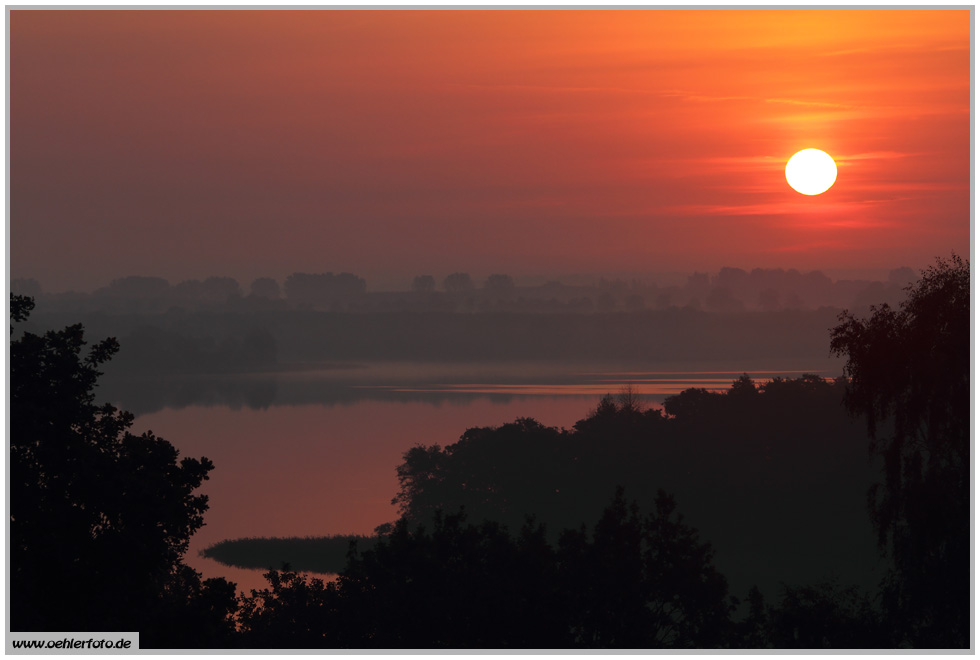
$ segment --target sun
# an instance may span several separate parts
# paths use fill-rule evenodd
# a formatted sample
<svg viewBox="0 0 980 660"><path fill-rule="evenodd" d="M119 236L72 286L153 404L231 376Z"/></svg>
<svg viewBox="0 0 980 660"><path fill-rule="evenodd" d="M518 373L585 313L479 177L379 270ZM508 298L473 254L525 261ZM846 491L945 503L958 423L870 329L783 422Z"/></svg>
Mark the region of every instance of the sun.
<svg viewBox="0 0 980 660"><path fill-rule="evenodd" d="M823 193L833 185L837 177L837 167L833 158L823 151L815 148L809 148L800 151L793 155L786 164L785 173L787 181L792 188L805 195L815 195Z"/></svg>

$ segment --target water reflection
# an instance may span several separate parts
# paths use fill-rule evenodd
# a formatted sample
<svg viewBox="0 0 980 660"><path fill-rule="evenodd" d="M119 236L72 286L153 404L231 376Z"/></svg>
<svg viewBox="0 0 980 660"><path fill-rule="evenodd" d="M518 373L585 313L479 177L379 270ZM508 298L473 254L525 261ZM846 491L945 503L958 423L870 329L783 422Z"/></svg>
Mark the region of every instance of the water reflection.
<svg viewBox="0 0 980 660"><path fill-rule="evenodd" d="M469 427L498 425L529 415L549 425L570 427L596 404L594 397L565 396L561 397L523 397L504 404L482 397L456 398L451 405L427 402L360 400L343 405L276 405L261 409L195 405L166 409L138 416L133 427L139 431L152 430L172 443L185 456L208 456L216 466L201 491L209 497L210 508L205 517L206 525L192 537L186 562L206 576L225 576L245 590L267 586L260 572L228 567L198 555L201 550L222 540L249 537L306 537L340 533L371 534L377 525L396 519L398 511L391 501L399 487L396 471L405 451L417 444L452 444Z"/></svg>
<svg viewBox="0 0 980 660"><path fill-rule="evenodd" d="M171 408L178 409L190 406L222 406L233 410L246 409L259 410L278 405L348 405L363 401L464 405L474 397L483 397L500 404L535 396L600 396L617 393L628 386L649 403L658 404L666 397L694 387L723 391L743 372L762 382L773 377L795 377L807 372L829 377L840 375L840 361L830 359L797 365L778 364L770 368L738 368L744 365L722 365L707 369L682 370L671 364L658 364L645 371L614 364L494 363L383 363L300 366L267 373L142 378L107 374L97 395L139 415Z"/></svg>
<svg viewBox="0 0 980 660"><path fill-rule="evenodd" d="M202 491L211 498L205 526L192 539L188 563L208 576L226 576L245 590L266 586L260 572L232 568L199 556L199 550L222 540L246 537L318 536L341 533L370 534L377 525L398 517L391 500L398 490L396 469L405 451L417 444L452 444L470 427L498 425L531 416L546 425L568 428L588 414L602 396L629 385L650 405L659 405L665 397L691 387L722 390L745 371L761 383L773 377L796 377L805 372L831 377L840 374L840 364L830 360L820 364L771 364L747 370L746 365L714 365L688 370L664 363L646 369L614 364L434 364L400 363L321 366L273 373L189 378L107 379L97 395L137 414L134 431L153 430L173 443L184 456L208 456L217 466Z"/></svg>

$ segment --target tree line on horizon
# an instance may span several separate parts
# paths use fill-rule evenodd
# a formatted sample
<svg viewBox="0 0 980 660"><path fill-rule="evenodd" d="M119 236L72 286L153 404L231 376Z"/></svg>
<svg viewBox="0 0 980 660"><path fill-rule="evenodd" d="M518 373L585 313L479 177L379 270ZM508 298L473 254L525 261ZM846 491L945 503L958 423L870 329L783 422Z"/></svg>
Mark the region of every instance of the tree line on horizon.
<svg viewBox="0 0 980 660"><path fill-rule="evenodd" d="M541 285L518 286L512 276L496 272L479 284L468 272L453 272L438 283L433 275L416 275L406 291L369 291L366 280L352 273L293 273L280 282L270 277L258 277L246 289L234 277L218 276L182 281L172 285L165 278L133 275L116 279L89 294L76 292L47 293L35 279L21 278L12 281L12 290L31 296L48 310L81 312L98 310L119 313L160 313L171 309L233 311L268 311L302 309L342 312L417 311L482 312L527 312L601 313L682 307L715 312L772 311L783 309L811 309L823 306L862 308L875 302L899 303L902 288L915 278L915 272L905 266L891 271L886 282L866 280L832 280L818 270L805 273L796 270L723 268L713 275L696 272L682 285L660 285L645 281L600 278L588 286L551 281Z"/></svg>
<svg viewBox="0 0 980 660"><path fill-rule="evenodd" d="M20 335L10 345L10 602L12 631L138 630L147 648L968 648L970 644L970 265L955 255L926 270L898 309L881 304L866 318L843 312L831 333L831 350L847 359L843 379L832 385L814 378L768 383L763 394L746 378L722 395L688 389L663 414L642 410L629 398L605 401L573 430L609 449L588 456L531 419L495 429L475 429L454 446L410 449L400 474L402 518L384 529L371 550L351 550L345 570L332 582L271 570L268 587L241 598L225 579L204 579L182 562L190 536L203 524L208 499L195 493L214 467L208 459L181 458L171 444L151 433L131 434L132 414L94 402L99 369L119 349L116 340L99 341L86 352L83 326ZM682 514L685 503L662 489L635 497L619 485L606 499L562 503L561 510L594 507L592 520L560 522L560 530L534 518L510 527L514 515L533 513L527 502L547 502L569 487L567 480L525 484L512 470L548 473L548 466L522 452L529 438L548 450L544 459L570 466L571 481L596 461L619 454L631 470L658 467L661 481L672 471L668 451L660 467L638 460L665 426L714 428L721 442L742 424L763 415L775 427L792 421L794 406L777 405L769 412L746 413L766 397L792 396L826 402L829 387L844 388L842 406L865 422L870 452L882 463L877 482L868 492L868 525L875 533L888 572L872 594L834 583L787 584L775 603L754 589L747 592L741 614L709 544ZM11 322L24 323L34 305L30 298L11 296ZM742 495L757 483L746 473Z"/></svg>

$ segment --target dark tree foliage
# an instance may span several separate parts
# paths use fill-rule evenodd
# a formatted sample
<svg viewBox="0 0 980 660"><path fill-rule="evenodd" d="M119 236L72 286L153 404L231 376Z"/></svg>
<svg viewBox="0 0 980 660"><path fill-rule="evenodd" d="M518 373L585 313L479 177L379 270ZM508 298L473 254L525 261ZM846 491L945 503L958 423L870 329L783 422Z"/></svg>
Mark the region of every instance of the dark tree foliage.
<svg viewBox="0 0 980 660"><path fill-rule="evenodd" d="M189 280L183 281L174 286L173 291L176 298L182 302L197 302L209 304L222 303L241 297L242 293L240 285L234 278L228 277L210 276L203 281L197 280Z"/></svg>
<svg viewBox="0 0 980 660"><path fill-rule="evenodd" d="M556 429L544 426L532 419L520 419L497 428L475 428L467 430L458 442L443 449L437 445L430 447L417 446L406 453L404 463L397 468L401 492L392 500L412 522L426 521L437 509L464 506L474 519L493 518L506 523L519 524L525 514L552 506L572 475L565 471L557 474L550 459L563 451L565 434ZM520 459L507 461L497 459L507 455ZM538 478L527 478L534 473Z"/></svg>
<svg viewBox="0 0 980 660"><path fill-rule="evenodd" d="M954 254L948 261L940 259L907 288L908 297L896 311L887 305L872 307L870 317L864 320L844 311L832 333L831 351L848 358L844 373L850 380L845 401L852 412L866 416L871 451L884 459L883 481L869 492L869 509L883 549L889 550L895 567L885 591L885 604L901 638L915 647L969 647L970 611L970 264Z"/></svg>
<svg viewBox="0 0 980 660"><path fill-rule="evenodd" d="M757 496L807 504L824 519L831 505L846 507L844 484L858 495L870 482L870 470L859 451L842 454L862 432L839 405L845 384L811 376L790 380L776 379L759 388L747 376L737 379L728 393L691 389L666 399L663 411L644 409L632 392L602 399L590 415L567 430L547 427L528 417L496 427L471 428L450 446L417 446L409 450L397 470L401 488L393 501L412 525L425 522L436 509L451 510L464 505L472 520L492 519L516 529L526 514L535 514L554 531L592 523L601 515L607 494L622 484L643 501L653 502L660 487L709 512L719 510L718 502L732 506L749 525L761 524ZM816 499L809 493L824 485L830 477L838 486ZM797 513L802 521L812 513L809 509ZM746 485L747 474L757 475Z"/></svg>
<svg viewBox="0 0 980 660"><path fill-rule="evenodd" d="M596 434L614 436L630 441L635 440L648 434L657 429L662 429L663 415L660 410L646 408L638 394L631 386L627 386L618 396L605 395L589 415L572 426L576 432L587 436Z"/></svg>
<svg viewBox="0 0 980 660"><path fill-rule="evenodd" d="M627 503L621 489L595 526L590 539L583 531L566 531L561 536L558 553L562 576L570 586L562 600L569 613L575 646L593 648L719 648L727 642L734 601L727 597L728 588L725 578L711 565L712 555L710 545L699 540L696 530L684 524L683 517L677 514L674 498L659 490L650 514L642 515L636 502Z"/></svg>
<svg viewBox="0 0 980 660"><path fill-rule="evenodd" d="M108 286L98 291L99 295L131 298L135 299L161 297L167 294L170 288L168 281L160 277L128 276L123 278L114 279Z"/></svg>
<svg viewBox="0 0 980 660"><path fill-rule="evenodd" d="M342 603L342 628L347 636L341 646L384 648L513 648L569 645L570 640L562 631L553 553L544 540L542 530L527 526L515 541L504 527L491 521L469 526L463 514L443 516L440 511L432 520L431 531L424 526L411 531L403 521L396 524L391 534L377 543L372 550L352 557L337 582Z"/></svg>
<svg viewBox="0 0 980 660"><path fill-rule="evenodd" d="M280 288L279 284L275 279L268 277L259 277L252 282L250 286L250 291L252 296L269 299L276 300L280 299Z"/></svg>
<svg viewBox="0 0 980 660"><path fill-rule="evenodd" d="M282 571L272 570L264 575L271 586L261 590L252 590L251 595L241 597L238 612L239 644L245 648L286 648L309 649L340 648L340 637L344 632L338 628L338 597L335 583L301 575L286 568Z"/></svg>
<svg viewBox="0 0 980 660"><path fill-rule="evenodd" d="M271 587L244 599L240 615L245 644L258 647L341 648L672 648L716 647L725 642L733 601L727 597L727 582L711 565L711 550L675 513L673 499L661 492L653 515L641 516L636 505L627 503L621 490L592 531L566 531L557 545L548 544L544 527L528 521L515 537L497 523L468 524L464 513L434 516L429 527L411 529L403 518L371 551L351 553L348 566L336 582L327 584L291 573L270 572Z"/></svg>
<svg viewBox="0 0 980 660"><path fill-rule="evenodd" d="M443 281L443 288L446 292L453 293L463 293L471 291L475 289L475 285L468 273L456 272L445 277Z"/></svg>
<svg viewBox="0 0 980 660"><path fill-rule="evenodd" d="M874 543L860 505L871 474L857 441L864 431L839 406L846 384L812 376L757 385L746 375L736 379L728 393L691 392L668 400L668 414L645 409L632 391L605 398L569 432L525 418L499 427L470 429L453 446L414 447L400 468L402 519L383 526L373 548L351 553L339 579L327 584L289 571L270 573L271 586L243 600L239 620L245 647L356 648L871 648L892 646L882 618L859 588L807 582L807 565L821 560L820 553L842 546L853 552L865 533L871 551ZM769 562L787 564L797 587L785 588L778 603L769 606L761 590L752 589L741 620L732 619L736 601L728 596L729 582L714 566L713 550L698 538L707 527L750 540L730 569L771 581ZM699 511L699 533L679 513L661 483L684 489L685 511ZM636 501L628 502L616 482L624 482ZM829 535L837 541L819 545Z"/></svg>
<svg viewBox="0 0 980 660"><path fill-rule="evenodd" d="M285 295L290 302L317 307L328 307L346 298L359 296L366 291L366 280L350 273L345 272L337 274L328 272L319 274L299 273L293 273L286 278L283 287Z"/></svg>
<svg viewBox="0 0 980 660"><path fill-rule="evenodd" d="M434 277L430 275L420 275L413 278L412 291L419 294L430 294L434 292L436 286Z"/></svg>
<svg viewBox="0 0 980 660"><path fill-rule="evenodd" d="M735 622L731 629L731 648L755 649L772 648L771 639L771 619L765 598L757 587L753 586L749 591L747 601L747 614L739 621Z"/></svg>
<svg viewBox="0 0 980 660"><path fill-rule="evenodd" d="M208 498L194 494L213 466L208 459L179 458L173 445L149 432L137 436L128 432L134 417L109 405L95 405L94 390L101 366L119 349L115 339L102 340L83 355L85 343L81 324L40 335L25 333L10 343L10 575L11 628L16 631L140 631L142 646L168 644L192 646L218 644L231 632L229 615L234 606L234 588L223 580L201 580L199 575L181 563L191 535L202 525ZM11 296L11 319L24 322L33 306L31 299Z"/></svg>
<svg viewBox="0 0 980 660"><path fill-rule="evenodd" d="M832 582L822 582L814 585L786 586L777 605L768 608L763 625L764 633L760 639L761 645L774 648L811 649L856 649L887 648L894 645L880 614L874 607L870 598L853 587L845 587ZM753 617L760 615L757 609Z"/></svg>
<svg viewBox="0 0 980 660"><path fill-rule="evenodd" d="M515 284L512 277L506 274L491 274L484 283L484 289L488 292L497 295L504 296L512 294L515 288Z"/></svg>

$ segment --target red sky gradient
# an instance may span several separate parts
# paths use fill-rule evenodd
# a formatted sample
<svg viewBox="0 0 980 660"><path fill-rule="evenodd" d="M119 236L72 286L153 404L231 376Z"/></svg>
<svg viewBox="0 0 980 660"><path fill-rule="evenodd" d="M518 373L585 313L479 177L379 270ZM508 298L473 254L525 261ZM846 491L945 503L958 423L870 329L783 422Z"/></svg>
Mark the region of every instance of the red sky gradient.
<svg viewBox="0 0 980 660"><path fill-rule="evenodd" d="M556 274L577 272L714 270L722 266L815 269L922 267L953 250L970 254L970 11L633 10L625 11L10 11L10 276L37 278L47 291L92 289L127 274L158 275L171 281L231 274L247 287L253 277L346 270L367 277L369 287L387 281L407 287L414 274ZM786 159L806 146L824 149L839 162L838 183L824 194L808 198L789 189L782 172Z"/></svg>

